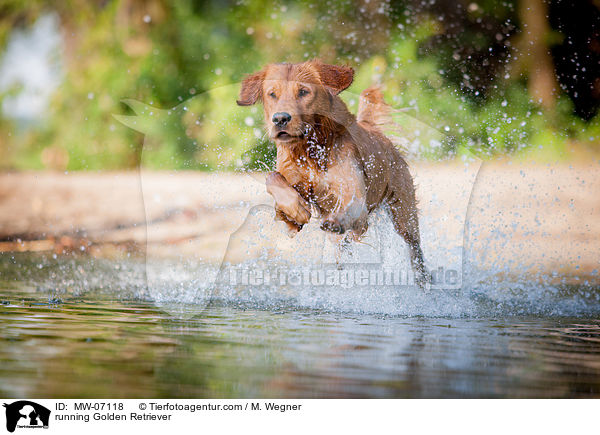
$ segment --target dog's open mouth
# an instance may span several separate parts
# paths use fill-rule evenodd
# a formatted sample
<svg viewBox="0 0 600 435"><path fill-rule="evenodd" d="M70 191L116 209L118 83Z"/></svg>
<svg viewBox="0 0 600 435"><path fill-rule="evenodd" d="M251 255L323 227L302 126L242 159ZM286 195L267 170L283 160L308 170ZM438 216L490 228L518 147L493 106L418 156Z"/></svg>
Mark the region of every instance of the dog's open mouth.
<svg viewBox="0 0 600 435"><path fill-rule="evenodd" d="M303 137L300 135L293 135L286 131L280 131L275 135L275 139L283 141L289 141Z"/></svg>

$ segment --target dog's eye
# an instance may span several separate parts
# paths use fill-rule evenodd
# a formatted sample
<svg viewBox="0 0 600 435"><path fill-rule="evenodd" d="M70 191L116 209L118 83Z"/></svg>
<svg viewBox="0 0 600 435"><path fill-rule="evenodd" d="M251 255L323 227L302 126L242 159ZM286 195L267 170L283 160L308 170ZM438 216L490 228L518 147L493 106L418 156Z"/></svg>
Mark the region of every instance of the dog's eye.
<svg viewBox="0 0 600 435"><path fill-rule="evenodd" d="M298 93L298 96L301 97L305 96L309 94L309 91L305 89L300 89Z"/></svg>
<svg viewBox="0 0 600 435"><path fill-rule="evenodd" d="M276 94L274 92L270 92L269 95L271 98L276 98Z"/></svg>

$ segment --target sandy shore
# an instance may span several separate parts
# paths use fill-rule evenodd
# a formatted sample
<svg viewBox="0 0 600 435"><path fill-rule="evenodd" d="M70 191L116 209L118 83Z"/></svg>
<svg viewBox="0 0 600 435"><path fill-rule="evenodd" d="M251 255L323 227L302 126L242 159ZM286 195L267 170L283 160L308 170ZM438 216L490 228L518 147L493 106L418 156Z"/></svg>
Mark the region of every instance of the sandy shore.
<svg viewBox="0 0 600 435"><path fill-rule="evenodd" d="M89 252L99 256L109 256L132 250L158 256L189 255L214 263L221 261L229 246L228 256L242 258L252 253L230 243L230 236L248 221L248 231L269 231L277 236L261 237L258 245L275 241L276 249L296 251L299 243L315 244L314 237L323 237L314 221L300 239L288 240L271 220L270 197L265 193L262 174L212 174L189 172L71 173L24 172L0 174L0 252L22 250L67 252L72 250ZM483 163L415 164L411 168L418 188L425 256L443 258L445 248L465 247L465 258L502 273L525 269L528 274L552 273L579 281L600 282L600 161L587 164L544 165L490 162Z"/></svg>

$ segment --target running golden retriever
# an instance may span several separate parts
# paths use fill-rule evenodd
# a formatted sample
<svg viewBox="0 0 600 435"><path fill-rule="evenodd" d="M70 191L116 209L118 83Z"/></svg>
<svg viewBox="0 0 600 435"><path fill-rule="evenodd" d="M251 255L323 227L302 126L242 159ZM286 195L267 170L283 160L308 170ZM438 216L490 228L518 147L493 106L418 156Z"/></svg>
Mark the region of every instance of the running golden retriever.
<svg viewBox="0 0 600 435"><path fill-rule="evenodd" d="M414 186L407 164L398 150L378 127L389 116L390 110L378 88L370 88L362 92L357 116L352 115L338 94L350 86L355 72L350 67L324 64L319 59L297 64L270 64L260 71L246 77L242 83L238 105L249 106L262 100L269 136L275 141L277 150L276 171L269 174L266 180L267 190L275 199L276 219L284 221L293 236L311 219L311 208L321 218L321 229L337 235L339 244L352 238L357 241L366 232L368 215L379 206L387 205L396 229L409 246L412 266L417 283L422 287L431 280L423 262Z"/></svg>

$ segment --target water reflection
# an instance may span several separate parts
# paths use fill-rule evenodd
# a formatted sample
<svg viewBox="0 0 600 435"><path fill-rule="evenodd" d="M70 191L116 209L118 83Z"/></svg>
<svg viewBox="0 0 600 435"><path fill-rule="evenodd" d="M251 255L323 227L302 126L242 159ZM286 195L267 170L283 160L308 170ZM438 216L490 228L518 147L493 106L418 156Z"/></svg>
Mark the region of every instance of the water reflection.
<svg viewBox="0 0 600 435"><path fill-rule="evenodd" d="M0 395L4 397L413 397L587 397L600 395L600 321L593 319L545 318L463 319L433 319L341 314L312 311L271 311L217 305L209 306L202 316L181 320L170 318L147 303L111 300L94 293L68 298L59 304L36 305L48 301L40 291L0 290Z"/></svg>

